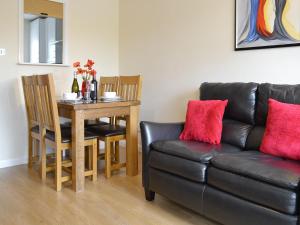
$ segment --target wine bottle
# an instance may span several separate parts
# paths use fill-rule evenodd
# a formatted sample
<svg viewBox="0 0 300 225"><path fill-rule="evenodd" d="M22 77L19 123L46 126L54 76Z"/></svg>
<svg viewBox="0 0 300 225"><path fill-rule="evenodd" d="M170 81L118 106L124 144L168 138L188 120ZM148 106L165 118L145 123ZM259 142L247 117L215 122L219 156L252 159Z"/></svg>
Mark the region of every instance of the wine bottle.
<svg viewBox="0 0 300 225"><path fill-rule="evenodd" d="M77 74L78 73L74 72L74 77L72 87L72 93L77 93L78 95L79 91L79 85L77 79Z"/></svg>
<svg viewBox="0 0 300 225"><path fill-rule="evenodd" d="M96 75L93 75L93 80L92 78L90 90L91 91L90 94L91 98L93 101L97 100L97 93L98 95L97 90L97 84Z"/></svg>

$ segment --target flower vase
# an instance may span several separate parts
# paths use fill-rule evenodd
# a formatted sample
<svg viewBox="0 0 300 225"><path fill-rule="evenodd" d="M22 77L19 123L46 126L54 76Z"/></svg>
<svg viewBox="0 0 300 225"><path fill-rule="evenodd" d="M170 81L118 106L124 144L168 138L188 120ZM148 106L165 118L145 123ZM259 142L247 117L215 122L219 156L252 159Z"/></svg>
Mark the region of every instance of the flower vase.
<svg viewBox="0 0 300 225"><path fill-rule="evenodd" d="M91 84L90 80L86 80L85 94L84 97L86 100L90 100L90 94L91 88Z"/></svg>
<svg viewBox="0 0 300 225"><path fill-rule="evenodd" d="M82 95L83 97L86 91L86 80L83 80L82 83L82 88L81 89Z"/></svg>

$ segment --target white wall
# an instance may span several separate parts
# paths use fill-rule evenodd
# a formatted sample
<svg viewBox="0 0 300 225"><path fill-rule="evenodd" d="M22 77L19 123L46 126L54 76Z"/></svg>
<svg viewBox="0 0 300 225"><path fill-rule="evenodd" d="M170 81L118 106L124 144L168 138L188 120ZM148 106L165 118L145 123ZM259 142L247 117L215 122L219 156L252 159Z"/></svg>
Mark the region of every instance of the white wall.
<svg viewBox="0 0 300 225"><path fill-rule="evenodd" d="M155 121L183 121L185 116L186 104L188 100L198 98L198 88L203 81L215 82L235 82L239 81L246 82L251 81L260 82L287 83L291 84L300 83L300 47L234 52L234 0L121 0L120 5L120 65L119 69L121 74L131 74L140 73L144 74L142 101L141 119Z"/></svg>
<svg viewBox="0 0 300 225"><path fill-rule="evenodd" d="M21 75L26 75L42 73L54 73L57 95L61 95L63 91L70 90L72 82L72 67L54 67L17 65L18 59L18 0L0 0L0 48L6 48L7 52L7 56L0 56L0 161L0 167L22 163L27 159L27 123L22 90L21 85ZM68 55L70 64L76 60L86 60L88 57L94 59L96 63L95 67L99 74L118 74L118 40L119 24L118 15L119 11L118 0L68 0L67 9L67 17Z"/></svg>

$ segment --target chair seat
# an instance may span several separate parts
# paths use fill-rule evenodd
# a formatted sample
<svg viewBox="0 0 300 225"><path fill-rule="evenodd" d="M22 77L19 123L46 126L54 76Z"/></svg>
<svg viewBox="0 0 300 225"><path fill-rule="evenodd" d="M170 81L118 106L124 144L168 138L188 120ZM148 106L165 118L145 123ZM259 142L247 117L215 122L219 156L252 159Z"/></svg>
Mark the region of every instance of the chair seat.
<svg viewBox="0 0 300 225"><path fill-rule="evenodd" d="M85 127L94 126L105 125L109 125L109 123L103 121L95 120L86 120L84 121L85 123Z"/></svg>
<svg viewBox="0 0 300 225"><path fill-rule="evenodd" d="M300 177L300 164L295 161L286 160L268 155L255 151L250 151L231 155L221 155L212 159L212 165L208 170L208 184L212 186L242 198L249 200L256 203L276 210L285 213L293 215L298 211L297 202Z"/></svg>
<svg viewBox="0 0 300 225"><path fill-rule="evenodd" d="M101 137L108 137L120 135L125 135L126 133L126 129L124 126L116 125L112 125L108 124L106 125L92 126L87 128L87 131L91 132L95 135Z"/></svg>
<svg viewBox="0 0 300 225"><path fill-rule="evenodd" d="M69 122L64 122L66 123L62 123L61 126L62 130L64 128L71 128L71 123ZM39 133L39 126L35 126L31 128L31 132L38 133Z"/></svg>
<svg viewBox="0 0 300 225"><path fill-rule="evenodd" d="M61 128L61 142L64 143L70 143L72 140L72 133L71 128ZM55 141L55 133L51 131L47 131L46 134L46 139L48 139L52 141ZM90 132L86 131L85 132L85 140L89 140L92 139L97 138L97 136Z"/></svg>
<svg viewBox="0 0 300 225"><path fill-rule="evenodd" d="M219 154L234 153L242 151L238 148L227 144L217 145L213 145L200 142L173 140L169 141L159 141L152 143L149 158L149 163L150 167L173 174L180 176L186 179L193 180L191 181L202 183L206 181L206 172L208 163L212 157Z"/></svg>
<svg viewBox="0 0 300 225"><path fill-rule="evenodd" d="M35 126L31 128L31 132L38 133L39 133L39 126Z"/></svg>

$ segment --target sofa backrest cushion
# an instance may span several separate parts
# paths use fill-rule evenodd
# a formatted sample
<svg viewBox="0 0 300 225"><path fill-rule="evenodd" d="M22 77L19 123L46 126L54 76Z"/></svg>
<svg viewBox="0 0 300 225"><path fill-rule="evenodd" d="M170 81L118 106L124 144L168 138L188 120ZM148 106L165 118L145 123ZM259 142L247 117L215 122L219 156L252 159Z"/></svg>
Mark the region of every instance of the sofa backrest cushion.
<svg viewBox="0 0 300 225"><path fill-rule="evenodd" d="M203 83L200 88L200 100L223 100L228 99L228 104L225 111L224 118L227 119L236 120L245 123L250 124L254 124L255 120L255 115L256 93L258 84L254 83Z"/></svg>
<svg viewBox="0 0 300 225"><path fill-rule="evenodd" d="M264 84L260 84L258 88L257 104L256 113L256 124L258 125L265 126L267 117L268 107L268 99L271 98L284 103L296 104L300 104L300 85L281 85L265 83Z"/></svg>
<svg viewBox="0 0 300 225"><path fill-rule="evenodd" d="M247 139L245 148L248 150L259 150L259 148L261 144L263 136L264 136L265 128L264 126L255 126L250 132Z"/></svg>
<svg viewBox="0 0 300 225"><path fill-rule="evenodd" d="M228 99L228 104L225 110L223 122L222 141L223 142L239 147L243 149L246 147L246 143L249 133L252 129L254 124L255 118L256 91L258 84L254 83L203 83L200 88L200 100L223 100Z"/></svg>
<svg viewBox="0 0 300 225"><path fill-rule="evenodd" d="M222 137L221 142L227 143L241 148L244 149L246 146L246 142L249 134L253 127L252 125L240 122L235 120L225 119L223 120L223 124Z"/></svg>

